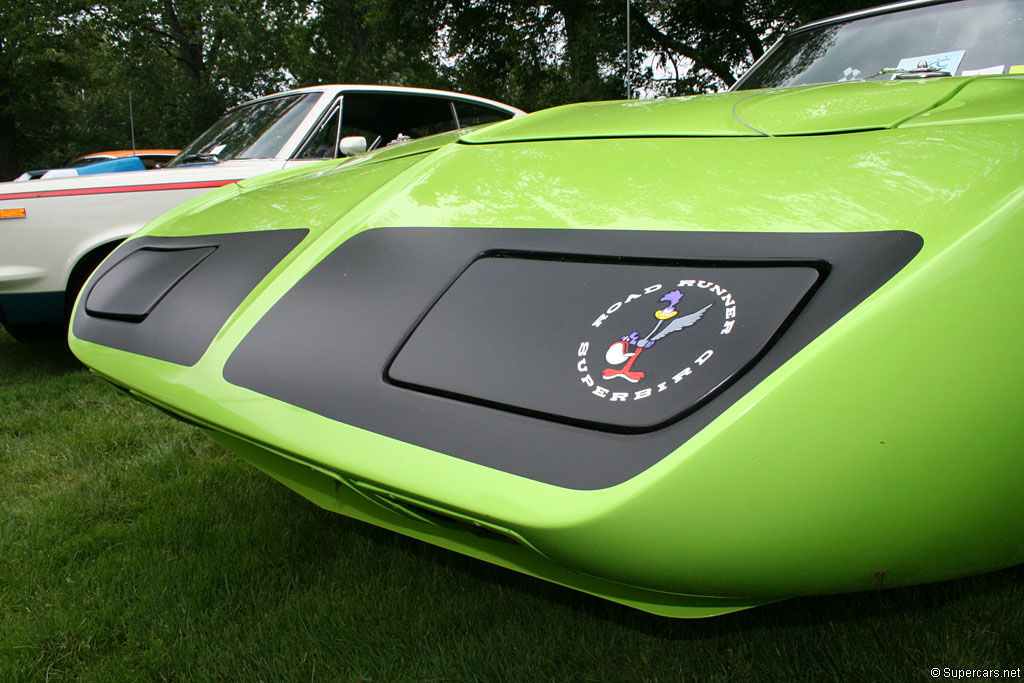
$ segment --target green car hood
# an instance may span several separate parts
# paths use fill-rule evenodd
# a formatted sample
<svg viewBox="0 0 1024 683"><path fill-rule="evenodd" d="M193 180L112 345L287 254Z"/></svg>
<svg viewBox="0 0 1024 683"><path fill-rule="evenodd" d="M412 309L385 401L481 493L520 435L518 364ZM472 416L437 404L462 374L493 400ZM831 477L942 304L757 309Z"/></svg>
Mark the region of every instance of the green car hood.
<svg viewBox="0 0 1024 683"><path fill-rule="evenodd" d="M893 128L942 106L955 99L962 103L969 100L980 110L1007 102L1005 94L976 84L977 78L940 78L917 81L897 81L836 83L775 90L741 91L715 95L629 102L602 102L575 104L551 109L473 133L463 138L463 142L476 144L575 138L656 137L786 136L827 134ZM1020 88L1024 82L998 78L1001 90Z"/></svg>

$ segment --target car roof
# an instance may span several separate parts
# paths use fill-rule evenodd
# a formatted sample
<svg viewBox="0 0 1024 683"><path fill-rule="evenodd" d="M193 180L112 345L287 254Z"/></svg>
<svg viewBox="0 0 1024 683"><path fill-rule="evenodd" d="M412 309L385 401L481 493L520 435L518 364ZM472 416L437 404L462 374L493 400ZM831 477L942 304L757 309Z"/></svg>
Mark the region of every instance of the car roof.
<svg viewBox="0 0 1024 683"><path fill-rule="evenodd" d="M332 98L337 95L346 92L374 93L414 94L461 100L501 109L518 115L525 113L521 110L508 104L477 96L450 91L415 87L353 84L323 84L325 85L308 86L270 94L243 102L230 109L249 105L253 103L279 97L305 93L322 93Z"/></svg>

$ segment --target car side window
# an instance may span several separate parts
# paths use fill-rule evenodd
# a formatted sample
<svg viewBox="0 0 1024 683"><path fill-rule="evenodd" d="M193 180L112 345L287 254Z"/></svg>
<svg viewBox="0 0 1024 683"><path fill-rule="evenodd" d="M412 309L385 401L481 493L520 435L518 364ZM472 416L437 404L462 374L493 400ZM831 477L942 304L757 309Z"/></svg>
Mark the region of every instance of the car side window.
<svg viewBox="0 0 1024 683"><path fill-rule="evenodd" d="M381 147L400 139L421 137L456 129L458 125L452 101L443 97L398 93L355 93L346 93L343 98L342 109L342 137L353 135L362 135L367 138L368 148Z"/></svg>
<svg viewBox="0 0 1024 683"><path fill-rule="evenodd" d="M323 121L315 133L310 137L297 156L300 159L331 159L337 155L337 145L340 138L338 129L341 112L340 106L335 106L332 111Z"/></svg>
<svg viewBox="0 0 1024 683"><path fill-rule="evenodd" d="M513 115L509 112L500 110L472 103L457 101L455 107L458 118L459 128L465 128L508 119Z"/></svg>
<svg viewBox="0 0 1024 683"><path fill-rule="evenodd" d="M421 137L510 118L510 112L439 96L422 95L405 93L380 93L346 92L303 147L296 158L303 159L336 158L338 142L345 137L360 136L366 139L368 149L374 149L401 140Z"/></svg>

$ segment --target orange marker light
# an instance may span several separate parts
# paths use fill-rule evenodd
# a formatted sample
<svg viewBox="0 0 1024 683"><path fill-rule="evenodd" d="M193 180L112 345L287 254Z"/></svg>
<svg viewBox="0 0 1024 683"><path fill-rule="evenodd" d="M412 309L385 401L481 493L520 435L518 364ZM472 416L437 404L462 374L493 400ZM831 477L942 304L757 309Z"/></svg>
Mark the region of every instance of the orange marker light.
<svg viewBox="0 0 1024 683"><path fill-rule="evenodd" d="M25 208L14 208L12 209L0 209L0 219L13 218L24 218L28 216Z"/></svg>

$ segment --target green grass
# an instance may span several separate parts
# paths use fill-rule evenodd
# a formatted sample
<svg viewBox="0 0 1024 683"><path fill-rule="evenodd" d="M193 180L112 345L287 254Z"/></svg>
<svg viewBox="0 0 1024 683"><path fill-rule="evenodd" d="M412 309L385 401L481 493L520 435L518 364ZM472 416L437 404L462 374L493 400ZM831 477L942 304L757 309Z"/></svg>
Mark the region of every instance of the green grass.
<svg viewBox="0 0 1024 683"><path fill-rule="evenodd" d="M118 393L80 367L61 342L21 345L0 331L0 681L42 680L495 681L931 680L930 668L1016 668L1024 665L1024 571L1022 567L944 584L862 594L798 599L710 620L678 621L659 618L529 578L325 512L213 444L204 435Z"/></svg>

